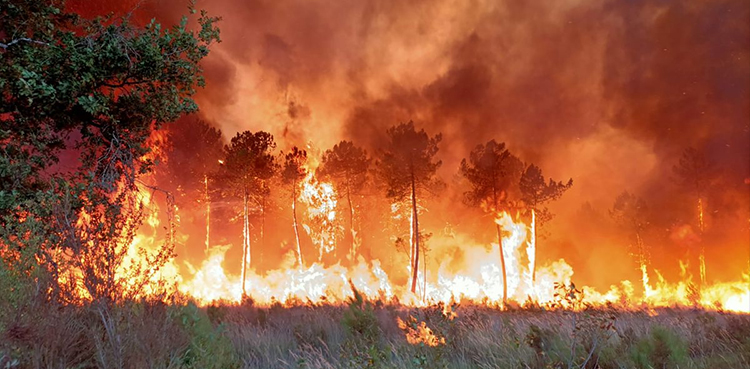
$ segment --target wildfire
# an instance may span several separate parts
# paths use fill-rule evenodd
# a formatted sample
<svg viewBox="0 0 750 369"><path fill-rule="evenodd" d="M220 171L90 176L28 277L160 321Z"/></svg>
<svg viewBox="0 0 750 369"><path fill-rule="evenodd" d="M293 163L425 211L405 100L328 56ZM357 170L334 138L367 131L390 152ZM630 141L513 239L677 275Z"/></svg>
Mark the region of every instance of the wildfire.
<svg viewBox="0 0 750 369"><path fill-rule="evenodd" d="M257 304L264 305L297 301L317 303L343 303L353 296L352 285L367 298L389 300L397 298L400 303L415 306L424 306L441 302L448 307L454 300L502 306L502 276L498 263L499 246L495 243L489 251L482 249L473 250L467 254L465 265L460 272L448 272L449 260L444 261L435 279L426 283L425 296L409 293L407 286L395 286L377 259L368 262L361 258L355 265L347 267L337 264L326 266L320 263L304 266L295 265L294 252L287 254L281 268L262 274L249 270L246 276L247 293ZM581 288L585 291L584 305L620 304L624 308L684 306L699 306L709 309L720 309L737 312L750 312L750 280L746 274L743 281L705 286L697 295L687 275L682 283L670 284L656 271L657 279L641 297L637 295L630 280L603 293L588 287ZM497 220L506 234L503 241L507 264L509 299L523 305L527 301L534 301L542 306L552 306L555 301L555 283L571 284L574 269L562 259L538 268L536 282L532 281L526 252L530 252L530 226L515 220L508 214L503 212ZM206 305L216 301L239 302L242 298L241 277L226 272L224 268L226 251L229 247L211 247L209 257L198 267L189 266L187 273L181 275L170 269L164 273L172 273L180 291ZM422 324L421 329L415 328L420 337L428 332ZM146 242L145 238L139 238L137 242ZM448 309L447 315L456 314Z"/></svg>
<svg viewBox="0 0 750 369"><path fill-rule="evenodd" d="M322 260L323 255L333 252L335 248L336 226L336 217L337 195L332 184L318 181L314 176L314 170L308 170L308 174L303 182L299 200L307 204L308 222L302 226L312 238L315 243L318 247L319 252L318 263Z"/></svg>
<svg viewBox="0 0 750 369"><path fill-rule="evenodd" d="M533 221L527 225L517 216L502 211L495 220L502 230L502 251L496 242L489 249L481 247L467 247L461 262L446 257L424 284L424 291L410 292L408 286L392 284L392 278L377 259L367 261L360 256L355 264L346 266L340 264L326 265L319 260L311 265L298 264L293 250L288 253L278 269L260 273L251 267L245 274L246 293L259 305L268 305L279 302L343 303L353 296L352 286L368 298L395 301L412 306L424 306L439 303L450 306L455 300L503 307L503 276L499 263L501 251L504 255L506 264L507 292L509 301L521 305L531 301L543 307L559 306L555 286L568 285L573 281L574 269L562 259L543 265L536 265L534 260L536 238ZM708 309L750 313L750 276L744 275L741 281L702 286L698 291L683 265L682 282L668 283L658 270L648 270L646 265L641 264L643 294L638 294L631 281L624 281L604 293L584 286L581 306L617 305L626 308L685 306L698 306ZM239 302L243 299L242 276L226 272L226 253L230 246L212 246L200 265L179 264L173 259L151 276L143 294L155 294L174 283L178 291L202 304L209 304L216 301ZM320 256L335 250L336 194L331 184L316 181L312 169L302 185L299 201L306 205L308 217L305 228L320 248ZM153 191L141 187L141 201L147 208L144 225L129 246L123 269L117 273L122 278L129 279L128 268L148 262L149 252L155 252L164 241L159 209ZM445 343L423 323L399 321L410 343L434 346ZM449 309L443 311L449 319L456 315ZM77 276L65 275L60 280L67 281ZM89 216L84 213L79 221L85 223Z"/></svg>
<svg viewBox="0 0 750 369"><path fill-rule="evenodd" d="M414 317L410 316L407 323L397 317L397 322L400 329L404 331L407 340L410 344L417 345L422 344L433 347L445 344L445 338L437 336L426 324L424 321L418 322Z"/></svg>

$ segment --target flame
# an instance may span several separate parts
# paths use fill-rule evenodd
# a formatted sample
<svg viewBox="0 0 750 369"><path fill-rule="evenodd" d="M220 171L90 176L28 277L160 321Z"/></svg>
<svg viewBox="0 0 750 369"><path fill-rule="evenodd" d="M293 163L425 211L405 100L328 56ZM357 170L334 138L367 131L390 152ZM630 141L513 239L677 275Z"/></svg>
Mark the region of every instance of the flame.
<svg viewBox="0 0 750 369"><path fill-rule="evenodd" d="M320 262L324 254L329 254L335 250L336 226L336 217L337 195L332 184L318 181L314 176L314 170L308 170L308 174L302 184L302 190L298 199L307 204L308 223L302 225L310 235L320 251L318 261Z"/></svg>
<svg viewBox="0 0 750 369"><path fill-rule="evenodd" d="M308 267L295 266L293 253L288 253L282 267L262 275L252 270L247 273L248 292L257 304L287 303L297 301L342 303L353 296L349 283L370 299L397 299L401 303L413 306L424 306L441 302L447 305L460 300L500 306L502 301L502 277L498 261L499 245L493 244L490 250L477 248L467 251L466 264L458 273L449 271L450 260L444 261L439 268L436 281L427 282L424 297L409 292L407 286L394 286L378 260L366 261L360 257L356 264L347 268L339 264L326 267L317 262ZM648 288L642 296L636 295L632 282L625 281L603 293L588 287L581 288L586 292L583 303L588 305L619 304L624 308L686 306L699 306L709 309L739 312L750 312L750 292L748 276L744 276L745 281L716 284L702 288L697 298L689 276L677 284L669 284L658 271L654 271L658 279L652 283L646 280L645 284ZM503 212L497 220L507 234L503 240L507 265L509 296L511 300L521 303L531 300L542 306L551 306L555 301L555 283L571 284L574 272L573 268L561 259L538 268L536 282L532 283L529 264L523 262L526 252L533 252L529 247L530 227ZM224 256L228 246L211 248L211 254L198 269L190 267L192 276L179 285L182 292L205 304L221 300L239 302L241 298L240 277L226 273L223 267Z"/></svg>
<svg viewBox="0 0 750 369"><path fill-rule="evenodd" d="M423 344L432 347L434 347L445 344L445 338L437 336L426 324L424 321L418 322L414 317L410 316L408 322L408 323L397 317L397 323L400 329L404 331L408 342L413 345Z"/></svg>
<svg viewBox="0 0 750 369"><path fill-rule="evenodd" d="M320 260L308 266L296 264L294 251L286 254L279 268L261 273L250 267L245 276L247 293L257 304L268 305L276 303L289 304L297 302L343 304L353 296L352 286L368 298L399 302L411 306L424 306L441 303L448 307L457 300L503 307L503 278L499 262L500 245L493 243L488 247L467 247L460 263L446 257L426 282L421 274L424 290L415 295L404 285L393 285L391 277L377 259L367 261L360 255L353 265L345 266L338 263L326 266ZM583 286L581 306L596 306L612 304L625 308L652 308L678 306L699 306L706 309L750 313L750 275L744 274L741 281L695 286L685 264L681 263L683 274L680 282L670 283L655 269L650 270L645 263L640 263L642 293L637 293L632 282L626 280L604 292ZM509 300L520 305L530 301L540 306L553 308L557 302L556 286L572 284L574 270L563 258L544 265L537 265L534 257L536 238L533 221L528 224L506 212L501 212L494 221L503 229L503 252L505 256ZM184 261L181 266L174 258L152 276L144 294L156 294L163 290L165 281L176 284L176 290L204 305L219 301L237 303L242 300L242 277L226 271L226 252L232 245L213 245L207 251L207 257L197 267ZM306 205L311 235L318 243L321 255L335 250L336 193L330 184L317 181L312 169L303 184L299 200ZM126 261L117 273L122 278L127 278L130 266L145 262L148 253L157 250L164 237L160 220L161 211L151 190L140 188L141 202L149 209L143 226L128 248ZM433 346L445 343L423 322L400 322L410 343ZM444 307L444 313L449 320L455 317L455 313ZM62 282L68 282L77 275L60 276ZM89 215L82 213L79 222L86 223ZM531 276L535 267L536 278Z"/></svg>

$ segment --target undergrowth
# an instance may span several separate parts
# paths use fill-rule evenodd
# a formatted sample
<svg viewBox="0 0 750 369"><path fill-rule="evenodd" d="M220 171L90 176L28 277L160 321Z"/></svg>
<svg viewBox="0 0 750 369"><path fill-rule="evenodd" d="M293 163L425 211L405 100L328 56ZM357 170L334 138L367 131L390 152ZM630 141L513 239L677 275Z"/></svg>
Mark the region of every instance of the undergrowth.
<svg viewBox="0 0 750 369"><path fill-rule="evenodd" d="M248 300L239 305L221 304L201 308L190 302L129 301L112 305L59 305L30 298L24 301L0 301L0 368L204 368L221 369L262 368L561 368L617 369L622 368L750 368L750 316L690 309L660 309L648 312L584 307L579 311L528 309L500 310L496 308L469 304L447 307L440 305L418 308L369 301L356 291L345 306L303 303L257 306ZM409 342L407 332L418 332L420 327L429 329L434 337L432 341Z"/></svg>

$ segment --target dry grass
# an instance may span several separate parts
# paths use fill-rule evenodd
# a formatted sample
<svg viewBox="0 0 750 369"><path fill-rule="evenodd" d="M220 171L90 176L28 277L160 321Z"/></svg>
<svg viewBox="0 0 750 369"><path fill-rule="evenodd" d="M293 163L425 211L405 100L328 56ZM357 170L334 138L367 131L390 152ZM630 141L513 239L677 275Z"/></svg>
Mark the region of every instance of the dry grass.
<svg viewBox="0 0 750 369"><path fill-rule="evenodd" d="M447 319L439 306L418 309L389 304L361 302L346 306L317 306L307 305L258 307L249 302L239 305L217 305L199 309L189 304L150 302L134 302L112 306L63 306L40 303L33 309L14 314L4 314L0 327L0 368L733 368L750 367L750 316L688 309L660 309L655 312L600 309L580 312L528 310L520 309L505 311L474 305L458 306L456 319ZM397 317L406 320L411 316L430 327L435 335L445 338L445 344L434 347L410 344L397 324Z"/></svg>

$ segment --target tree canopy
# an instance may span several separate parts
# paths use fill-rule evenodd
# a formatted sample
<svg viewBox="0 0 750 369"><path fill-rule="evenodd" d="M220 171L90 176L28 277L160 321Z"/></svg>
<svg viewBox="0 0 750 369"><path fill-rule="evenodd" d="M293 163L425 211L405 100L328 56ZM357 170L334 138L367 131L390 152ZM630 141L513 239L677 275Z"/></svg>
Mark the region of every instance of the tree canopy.
<svg viewBox="0 0 750 369"><path fill-rule="evenodd" d="M556 182L550 178L547 183L540 168L533 164L530 164L523 173L519 182L519 187L521 194L521 199L527 208L536 212L539 221L543 223L551 219L552 215L544 205L547 202L559 199L574 183L570 178L566 184L561 181Z"/></svg>
<svg viewBox="0 0 750 369"><path fill-rule="evenodd" d="M272 178L278 171L278 165L272 150L276 147L273 136L269 133L261 131L253 133L246 131L237 134L224 149L224 159L219 172L219 178L225 182L234 191L236 196L241 196L246 190L250 195L261 194L265 191L264 182Z"/></svg>
<svg viewBox="0 0 750 369"><path fill-rule="evenodd" d="M321 166L316 173L323 179L330 180L334 183L341 196L349 196L360 191L364 186L368 179L368 173L371 161L367 154L366 150L356 145L350 141L343 140L327 151L323 154Z"/></svg>
<svg viewBox="0 0 750 369"><path fill-rule="evenodd" d="M508 207L512 199L510 193L518 182L523 166L520 160L507 149L505 143L498 143L493 139L484 144L477 145L471 152L468 159L463 159L460 165L460 172L470 183L471 189L464 194L466 203L473 206L485 205L489 211L497 212Z"/></svg>
<svg viewBox="0 0 750 369"><path fill-rule="evenodd" d="M133 26L128 17L87 19L66 11L64 1L0 0L0 150L4 151L0 159L0 243L10 251L3 254L6 270L33 270L36 264L55 275L64 268L49 252L58 247L78 255L89 265L77 265L85 280L110 280L122 259L121 251L107 253L107 247L128 244L143 216L136 179L152 167L147 143L152 132L163 124L198 109L191 96L204 84L200 62L208 53L210 44L219 40L218 19L201 12L198 18L199 30L192 31L186 16L174 27L164 28L154 20L144 27ZM85 285L93 298L120 295L108 287L101 290L98 282ZM63 149L75 153L77 162L58 163ZM159 263L154 259L148 270L157 269ZM160 255L171 255L168 246Z"/></svg>
<svg viewBox="0 0 750 369"><path fill-rule="evenodd" d="M423 130L416 131L412 120L389 128L386 133L388 138L378 164L378 172L386 187L387 197L402 201L410 196L413 184L417 193L423 190L432 191L440 182L435 175L438 168L442 165L442 161L434 159L438 149L438 145L442 138L441 133L431 137Z"/></svg>

